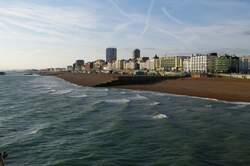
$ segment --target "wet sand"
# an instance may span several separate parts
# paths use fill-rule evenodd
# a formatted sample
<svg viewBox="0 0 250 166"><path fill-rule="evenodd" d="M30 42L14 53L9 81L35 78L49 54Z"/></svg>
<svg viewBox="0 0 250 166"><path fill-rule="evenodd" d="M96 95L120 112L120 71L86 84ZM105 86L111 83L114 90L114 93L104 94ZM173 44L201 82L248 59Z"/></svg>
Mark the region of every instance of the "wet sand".
<svg viewBox="0 0 250 166"><path fill-rule="evenodd" d="M250 80L246 80L226 78L187 78L183 79L177 79L165 80L150 84L143 84L123 85L111 86L109 87L117 88L137 90L148 91L152 91L164 93L168 93L180 95L184 95L200 97L209 98L228 101L237 102L250 102ZM70 82L83 86L95 86L101 83L109 82L117 79L117 76L112 75L108 74L75 74L70 73L58 75L58 77Z"/></svg>

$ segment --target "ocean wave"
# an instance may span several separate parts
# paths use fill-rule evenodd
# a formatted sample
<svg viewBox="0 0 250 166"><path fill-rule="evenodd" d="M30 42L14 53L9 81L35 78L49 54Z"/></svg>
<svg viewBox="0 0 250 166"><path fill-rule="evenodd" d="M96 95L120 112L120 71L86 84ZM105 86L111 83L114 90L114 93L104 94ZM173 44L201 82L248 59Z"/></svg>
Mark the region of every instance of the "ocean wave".
<svg viewBox="0 0 250 166"><path fill-rule="evenodd" d="M36 134L42 129L39 128L32 130L27 134L32 135Z"/></svg>
<svg viewBox="0 0 250 166"><path fill-rule="evenodd" d="M58 95L62 95L72 93L73 90L71 89L67 89L69 90L58 90L55 92L51 94Z"/></svg>
<svg viewBox="0 0 250 166"><path fill-rule="evenodd" d="M89 90L89 91L100 92L108 92L110 90L107 88L92 88L92 86Z"/></svg>
<svg viewBox="0 0 250 166"><path fill-rule="evenodd" d="M45 129L49 127L49 125L47 122L46 124L42 124L38 125L37 126L30 129L27 133L27 135L34 135L39 133L40 131Z"/></svg>
<svg viewBox="0 0 250 166"><path fill-rule="evenodd" d="M222 103L229 104L244 105L250 105L250 102L233 102L222 100L217 99L213 98L200 97L196 96L182 95L177 94L173 94L167 93L167 96L176 97L184 97L194 99L198 99L212 101Z"/></svg>
<svg viewBox="0 0 250 166"><path fill-rule="evenodd" d="M53 93L57 91L54 89L52 89L47 92Z"/></svg>
<svg viewBox="0 0 250 166"><path fill-rule="evenodd" d="M152 106L155 106L160 104L160 102L154 102L149 104Z"/></svg>
<svg viewBox="0 0 250 166"><path fill-rule="evenodd" d="M249 106L250 104L250 102L234 102L224 101L220 101L227 104L239 105L244 106Z"/></svg>
<svg viewBox="0 0 250 166"><path fill-rule="evenodd" d="M154 115L153 114L153 119L168 119L168 116L164 114L158 113Z"/></svg>
<svg viewBox="0 0 250 166"><path fill-rule="evenodd" d="M75 98L85 98L89 96L85 94L83 94L81 95L70 96L70 97Z"/></svg>
<svg viewBox="0 0 250 166"><path fill-rule="evenodd" d="M109 100L105 100L103 101L107 103L118 104L123 104L128 103L131 101L128 99L110 99Z"/></svg>
<svg viewBox="0 0 250 166"><path fill-rule="evenodd" d="M158 96L167 96L169 94L156 92L151 92L151 94Z"/></svg>
<svg viewBox="0 0 250 166"><path fill-rule="evenodd" d="M233 103L236 104L228 109L241 109L246 107L250 105L250 103L245 103L247 104L241 103L237 103L239 104Z"/></svg>
<svg viewBox="0 0 250 166"><path fill-rule="evenodd" d="M210 104L205 105L206 108L212 108L212 105Z"/></svg>
<svg viewBox="0 0 250 166"><path fill-rule="evenodd" d="M135 94L137 95L135 97L131 97L128 99L133 100L147 100L148 98L139 94Z"/></svg>

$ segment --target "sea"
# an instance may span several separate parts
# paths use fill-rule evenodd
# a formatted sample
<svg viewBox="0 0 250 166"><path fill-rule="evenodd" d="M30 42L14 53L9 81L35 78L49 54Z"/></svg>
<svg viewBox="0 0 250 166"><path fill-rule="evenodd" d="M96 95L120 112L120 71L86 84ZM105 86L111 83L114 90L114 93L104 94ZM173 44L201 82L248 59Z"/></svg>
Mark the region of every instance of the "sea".
<svg viewBox="0 0 250 166"><path fill-rule="evenodd" d="M81 87L55 77L39 76L25 76L19 73L12 73L5 76L0 76L0 152L6 151L8 155L5 166L135 166L250 166L250 103L234 103L194 97L158 93L106 88Z"/></svg>

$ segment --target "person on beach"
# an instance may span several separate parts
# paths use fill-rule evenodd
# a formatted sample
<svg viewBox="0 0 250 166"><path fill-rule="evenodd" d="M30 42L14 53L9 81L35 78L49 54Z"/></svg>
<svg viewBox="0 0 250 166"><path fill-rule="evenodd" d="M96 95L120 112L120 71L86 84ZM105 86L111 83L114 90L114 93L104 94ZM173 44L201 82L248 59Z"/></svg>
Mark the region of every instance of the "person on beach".
<svg viewBox="0 0 250 166"><path fill-rule="evenodd" d="M4 161L7 157L9 155L5 152L1 153L0 154L0 166L4 166L5 164L4 165Z"/></svg>

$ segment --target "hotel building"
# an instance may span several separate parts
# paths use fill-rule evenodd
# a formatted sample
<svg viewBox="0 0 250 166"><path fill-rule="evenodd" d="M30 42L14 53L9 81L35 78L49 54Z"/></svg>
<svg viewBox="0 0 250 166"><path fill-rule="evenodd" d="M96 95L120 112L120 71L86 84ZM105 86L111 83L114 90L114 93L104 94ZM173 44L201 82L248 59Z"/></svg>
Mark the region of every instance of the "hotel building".
<svg viewBox="0 0 250 166"><path fill-rule="evenodd" d="M186 70L188 67L189 72L194 73L214 73L215 69L215 61L217 57L217 53L212 53L210 54L200 54L192 55L188 61L185 61L185 66Z"/></svg>
<svg viewBox="0 0 250 166"><path fill-rule="evenodd" d="M167 56L165 57L161 57L160 60L160 66L161 70L168 71L183 71L184 69L183 63L186 58L187 60L187 57L185 56L171 56L167 57Z"/></svg>

